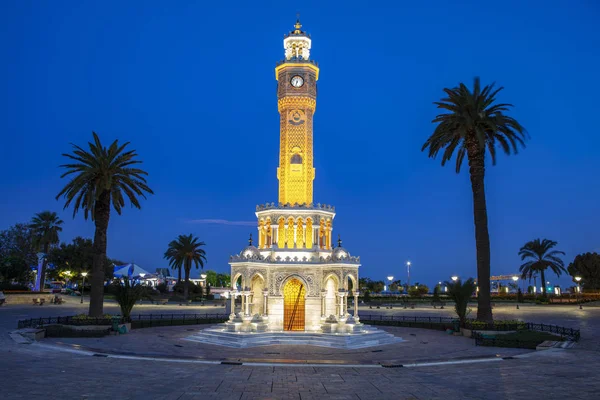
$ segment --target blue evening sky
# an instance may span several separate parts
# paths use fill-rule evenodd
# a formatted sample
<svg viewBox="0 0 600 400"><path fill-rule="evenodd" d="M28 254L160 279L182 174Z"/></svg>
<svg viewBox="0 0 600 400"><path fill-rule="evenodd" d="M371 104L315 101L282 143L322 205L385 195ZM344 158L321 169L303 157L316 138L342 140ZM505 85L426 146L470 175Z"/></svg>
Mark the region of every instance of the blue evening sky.
<svg viewBox="0 0 600 400"><path fill-rule="evenodd" d="M498 166L488 166L486 177L493 274L515 273L520 265L517 251L526 241L543 236L558 241L568 263L579 252L600 251L600 175L597 95L600 91L600 4L596 1L388 1L216 2L200 1L59 1L3 0L0 5L0 230L46 209L59 211L65 222L62 240L93 235L93 223L78 215L75 219L53 198L66 182L60 178L61 153L70 151L70 142L85 145L94 129L107 144L114 139L131 142L143 160L155 195L143 202L143 210L126 208L122 217L113 212L109 230L108 256L134 262L149 270L167 266L162 257L168 242L183 233L194 233L207 243L208 268L228 272L228 255L241 251L254 227L256 203L277 202L278 123L274 66L283 57L282 38L292 28L297 11L313 40L312 57L321 67L315 127L315 201L337 206L334 235L341 234L345 247L363 260L360 275L382 280L388 274L406 280L405 261L413 261L412 280L431 284L453 275L476 276L472 199L467 167L457 176L452 165L442 168L439 160L432 160L419 150L434 128L431 121L438 112L432 103L443 96L442 89L463 82L471 85L474 75L506 87L498 99L515 105L513 114L528 130L532 140L517 156L498 156ZM198 223L193 220L222 219L231 223Z"/></svg>

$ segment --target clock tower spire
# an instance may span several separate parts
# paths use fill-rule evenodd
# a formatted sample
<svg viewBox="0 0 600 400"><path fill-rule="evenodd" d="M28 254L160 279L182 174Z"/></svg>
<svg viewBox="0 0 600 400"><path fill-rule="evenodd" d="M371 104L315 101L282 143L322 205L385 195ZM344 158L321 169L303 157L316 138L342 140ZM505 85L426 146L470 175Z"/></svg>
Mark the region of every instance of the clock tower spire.
<svg viewBox="0 0 600 400"><path fill-rule="evenodd" d="M299 18L292 31L284 37L283 43L285 51L284 60L280 61L274 70L278 84L278 109L280 116L280 159L277 175L279 182L279 204L286 204L311 205L313 201L313 181L315 177L315 170L313 166L313 115L315 111L317 91L316 83L318 79L319 69L316 63L310 59L311 41L310 35L303 31Z"/></svg>

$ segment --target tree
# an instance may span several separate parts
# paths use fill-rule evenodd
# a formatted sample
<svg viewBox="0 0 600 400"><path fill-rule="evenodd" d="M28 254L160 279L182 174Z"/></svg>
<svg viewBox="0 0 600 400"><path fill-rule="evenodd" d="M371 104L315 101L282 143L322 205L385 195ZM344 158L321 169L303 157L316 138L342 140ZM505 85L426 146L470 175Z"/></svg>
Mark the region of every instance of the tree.
<svg viewBox="0 0 600 400"><path fill-rule="evenodd" d="M60 165L67 170L60 178L71 176L71 180L58 194L55 198L65 197L65 209L73 204L73 218L81 208L87 221L89 216L95 224L95 231L93 244L94 252L90 281L91 287L89 315L93 317L99 317L103 315L103 303L108 224L110 219L111 207L120 215L127 198L133 207L141 208L139 197L146 198L146 193L153 194L152 190L147 186L146 179L147 172L134 166L141 163L135 150L126 150L129 141L120 146L117 139L108 147L103 146L97 134L93 131L93 142L88 143L88 151L74 144L72 154L62 154L69 159L71 163Z"/></svg>
<svg viewBox="0 0 600 400"><path fill-rule="evenodd" d="M8 281L6 282L16 281L22 283L28 282L31 278L31 267L37 263L36 248L34 242L34 238L29 224L17 224L7 229L0 232L0 281Z"/></svg>
<svg viewBox="0 0 600 400"><path fill-rule="evenodd" d="M545 274L545 270L549 268L559 277L565 271L563 260L558 256L566 253L556 250L550 250L557 245L557 242L547 239L536 239L527 243L520 249L519 253L522 261L528 260L520 266L520 271L523 279L531 278L535 273L539 273L542 281L542 295L547 298Z"/></svg>
<svg viewBox="0 0 600 400"><path fill-rule="evenodd" d="M212 286L216 286L217 284L217 274L216 272L211 270L207 270L206 272L205 270L206 278L206 283L212 285Z"/></svg>
<svg viewBox="0 0 600 400"><path fill-rule="evenodd" d="M189 295L189 277L192 265L193 263L198 270L198 265L203 269L206 258L205 250L200 247L206 245L191 234L187 235L179 235L177 239L170 242L167 250L164 255L164 258L168 260L171 267L179 269L183 268L185 272L184 295L184 299L187 300Z"/></svg>
<svg viewBox="0 0 600 400"><path fill-rule="evenodd" d="M48 263L54 267L47 273L54 278L58 278L61 273L68 270L78 275L85 271L88 272L93 264L94 256L94 251L93 242L90 238L76 237L69 243L63 243L51 249L48 258ZM110 279L113 277L114 265L123 265L127 263L107 257L105 261L105 278Z"/></svg>
<svg viewBox="0 0 600 400"><path fill-rule="evenodd" d="M596 253L591 253L578 254L575 258L569 265L567 269L568 273L573 277L579 276L582 278L580 283L586 291L600 289L600 255Z"/></svg>
<svg viewBox="0 0 600 400"><path fill-rule="evenodd" d="M217 282L215 286L218 287L230 287L231 283L230 284L231 279L230 274L224 273L218 273L217 276Z"/></svg>
<svg viewBox="0 0 600 400"><path fill-rule="evenodd" d="M45 286L46 270L48 263L48 259L47 257L51 247L59 243L59 234L62 230L63 221L58 216L56 212L44 211L34 215L30 224L34 239L34 243L38 249L44 253L44 256L42 260L42 266L39 279L40 285L40 290L43 290Z"/></svg>
<svg viewBox="0 0 600 400"><path fill-rule="evenodd" d="M448 294L455 304L455 311L462 326L466 322L466 318L468 314L468 303L470 300L477 287L473 279L471 278L463 283L460 279L450 282L446 280L445 284L448 288Z"/></svg>
<svg viewBox="0 0 600 400"><path fill-rule="evenodd" d="M422 150L428 149L428 156L433 159L443 149L442 166L451 159L456 149L456 172L459 173L466 154L468 161L473 200L477 268L477 280L479 288L477 320L491 322L493 318L491 307L490 284L490 244L488 228L487 208L484 188L485 160L486 153L495 165L497 146L507 154L516 153L518 145L524 146L526 131L516 120L503 113L510 110L511 104L496 103L496 96L503 88L494 89L494 84L486 85L482 90L479 78L475 78L472 92L463 83L452 89L443 89L447 96L435 105L448 112L436 116L432 123L438 123L433 133L423 145Z"/></svg>

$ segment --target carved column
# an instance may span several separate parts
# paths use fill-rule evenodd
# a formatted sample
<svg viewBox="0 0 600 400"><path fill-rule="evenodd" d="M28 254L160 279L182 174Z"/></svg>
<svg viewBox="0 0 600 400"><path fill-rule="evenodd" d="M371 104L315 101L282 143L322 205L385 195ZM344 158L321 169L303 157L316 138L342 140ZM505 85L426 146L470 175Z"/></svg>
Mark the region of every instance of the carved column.
<svg viewBox="0 0 600 400"><path fill-rule="evenodd" d="M354 314L353 316L356 322L358 322L359 318L358 313L358 307L359 291L355 290L354 293Z"/></svg>
<svg viewBox="0 0 600 400"><path fill-rule="evenodd" d="M348 313L348 296L349 294L346 290L344 297L344 315L347 315Z"/></svg>
<svg viewBox="0 0 600 400"><path fill-rule="evenodd" d="M246 290L243 294L245 298L245 307L244 314L247 316L251 315L250 314L250 303L249 298L251 293L247 291Z"/></svg>
<svg viewBox="0 0 600 400"><path fill-rule="evenodd" d="M230 293L231 308L230 319L231 321L235 316L235 289L236 288L232 287Z"/></svg>
<svg viewBox="0 0 600 400"><path fill-rule="evenodd" d="M241 313L244 314L245 310L245 297L242 293L241 295Z"/></svg>
<svg viewBox="0 0 600 400"><path fill-rule="evenodd" d="M268 315L268 305L267 307L268 301L268 289L266 288L264 289L263 290L263 315L266 316Z"/></svg>
<svg viewBox="0 0 600 400"><path fill-rule="evenodd" d="M327 291L324 289L322 289L321 292L321 316L322 318L326 318L326 299Z"/></svg>
<svg viewBox="0 0 600 400"><path fill-rule="evenodd" d="M344 317L345 316L344 303L344 299L345 293L344 289L339 289L338 294L338 298L339 298L338 302L337 313L340 318Z"/></svg>

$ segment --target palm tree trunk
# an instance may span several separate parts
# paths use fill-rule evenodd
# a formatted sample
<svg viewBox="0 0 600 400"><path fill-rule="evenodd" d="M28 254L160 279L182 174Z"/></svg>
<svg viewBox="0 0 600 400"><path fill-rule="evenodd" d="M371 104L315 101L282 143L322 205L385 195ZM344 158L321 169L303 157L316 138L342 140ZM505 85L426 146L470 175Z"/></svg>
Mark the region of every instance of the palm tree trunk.
<svg viewBox="0 0 600 400"><path fill-rule="evenodd" d="M541 269L540 274L541 274L542 292L542 296L545 298L547 298L547 289L545 277L545 270L543 269Z"/></svg>
<svg viewBox="0 0 600 400"><path fill-rule="evenodd" d="M178 279L177 283L180 283L181 281L181 276L182 266L180 265L178 269Z"/></svg>
<svg viewBox="0 0 600 400"><path fill-rule="evenodd" d="M467 140L467 150L470 169L470 178L472 187L473 197L476 250L477 270L477 281L479 289L478 300L477 320L487 322L493 322L493 318L491 306L490 283L490 245L488 227L487 209L484 186L484 178L485 170L483 149L481 149L477 140L471 135L472 138Z"/></svg>
<svg viewBox="0 0 600 400"><path fill-rule="evenodd" d="M96 201L94 215L95 227L95 231L93 247L93 261L90 282L91 286L90 297L89 316L94 317L101 317L103 312L104 283L107 242L107 232L110 215L110 192L104 191Z"/></svg>
<svg viewBox="0 0 600 400"><path fill-rule="evenodd" d="M40 291L43 292L45 288L46 271L48 263L47 258L48 260L49 247L49 243L45 243L44 246L43 250L44 254L44 258L42 260L42 266L40 276Z"/></svg>
<svg viewBox="0 0 600 400"><path fill-rule="evenodd" d="M189 266L188 267L188 262L186 259L185 264L185 273L184 292L184 300L187 301L189 297L189 278L191 267L191 261Z"/></svg>

